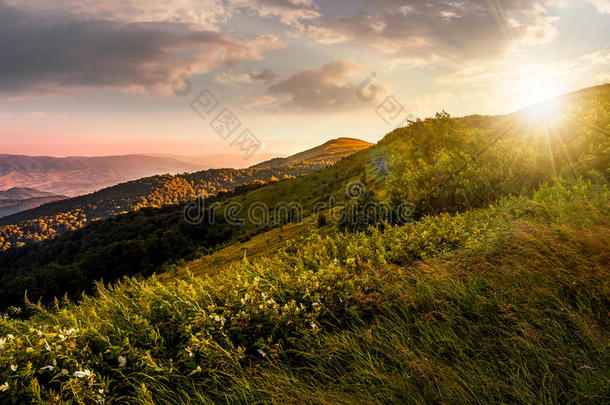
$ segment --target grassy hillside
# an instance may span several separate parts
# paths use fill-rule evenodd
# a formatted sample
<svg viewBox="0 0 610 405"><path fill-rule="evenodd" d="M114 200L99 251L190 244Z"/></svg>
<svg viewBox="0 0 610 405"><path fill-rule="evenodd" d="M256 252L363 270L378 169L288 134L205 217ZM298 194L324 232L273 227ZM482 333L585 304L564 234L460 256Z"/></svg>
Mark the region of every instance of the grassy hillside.
<svg viewBox="0 0 610 405"><path fill-rule="evenodd" d="M360 150L366 149L372 146L373 144L357 139L344 137L331 140L317 147L296 154L285 158L276 158L256 164L253 167L261 168L292 164L302 161L318 162L329 165Z"/></svg>
<svg viewBox="0 0 610 405"><path fill-rule="evenodd" d="M610 86L600 86L561 97L550 109L537 107L506 116L450 118L445 112L390 133L377 145L348 157L328 169L293 179L217 198L216 223L186 224L180 206L144 210L94 224L51 241L0 254L3 287L21 278L2 298L34 282L42 296L73 280L89 281L101 275L148 274L165 267L167 274L149 279L127 279L112 287L99 284L97 293L78 302L58 301L53 308L38 306L27 319L11 319L10 313L0 321L0 401L41 402L217 403L378 403L607 403L610 399L610 338L610 202ZM235 202L244 206L299 202L307 218L332 197L344 203L337 227L286 223L286 219L270 208L268 223L235 225L223 221L222 210ZM364 207L396 207L405 203L413 209L399 221L387 221ZM334 213L325 205L321 213L330 217ZM349 193L356 183L363 192ZM83 287L75 281L73 292Z"/></svg>
<svg viewBox="0 0 610 405"><path fill-rule="evenodd" d="M610 230L607 186L580 183L545 186L532 196L507 198L491 208L457 214L427 217L412 225L389 228L383 233L314 236L291 242L270 258L239 262L225 272L179 282L126 281L109 290L100 286L99 296L59 310L44 311L26 321L1 321L2 344L0 380L4 382L4 399L19 402L75 399L84 403L107 400L135 403L237 402L356 403L381 398L389 402L525 403L606 402L609 396L608 337Z"/></svg>

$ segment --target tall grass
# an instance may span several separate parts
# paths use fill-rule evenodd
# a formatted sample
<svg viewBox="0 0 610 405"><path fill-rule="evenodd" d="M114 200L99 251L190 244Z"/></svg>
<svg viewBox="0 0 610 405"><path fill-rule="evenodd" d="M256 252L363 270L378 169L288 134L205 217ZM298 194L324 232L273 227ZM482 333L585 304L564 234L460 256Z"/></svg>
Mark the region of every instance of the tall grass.
<svg viewBox="0 0 610 405"><path fill-rule="evenodd" d="M609 346L610 250L609 192L605 186L581 182L568 185L559 183L543 187L532 195L507 198L493 206L460 214L426 217L417 223L364 234L308 237L290 242L274 255L252 261L246 260L219 274L169 283L129 279L110 289L99 285L97 297L85 297L80 303L49 310L41 307L38 315L23 321L3 319L0 324L0 401L8 403L46 402L169 403L385 403L408 402L431 403L606 403L610 398Z"/></svg>

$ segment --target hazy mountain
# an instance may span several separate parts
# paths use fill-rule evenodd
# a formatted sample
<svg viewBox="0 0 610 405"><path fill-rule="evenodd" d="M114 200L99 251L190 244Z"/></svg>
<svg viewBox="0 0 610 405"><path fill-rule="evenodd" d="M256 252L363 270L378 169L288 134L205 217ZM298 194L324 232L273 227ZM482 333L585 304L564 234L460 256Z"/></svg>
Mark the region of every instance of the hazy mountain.
<svg viewBox="0 0 610 405"><path fill-rule="evenodd" d="M204 166L206 168L232 168L237 169L251 166L253 162L262 162L277 157L277 154L265 153L267 154L255 154L249 159L245 159L243 155L239 154L228 154L200 155L190 156L166 154L147 154L147 156L170 158L179 161L191 164Z"/></svg>
<svg viewBox="0 0 610 405"><path fill-rule="evenodd" d="M7 155L3 153L0 157L0 189L5 189L13 187L29 187L57 194L72 196L88 193L118 183L158 174L191 172L210 167L203 164L195 164L164 157L156 157L141 155L132 155L89 157L68 157L62 158L42 156Z"/></svg>
<svg viewBox="0 0 610 405"><path fill-rule="evenodd" d="M0 200L24 200L33 198L44 197L49 197L54 196L53 193L48 192L44 191L40 191L33 188L25 187L14 187L4 191L0 190Z"/></svg>
<svg viewBox="0 0 610 405"><path fill-rule="evenodd" d="M20 187L15 187L8 190L0 191L0 217L11 215L22 211L38 207L43 204L67 198L66 196L57 195L47 192L37 190L32 188Z"/></svg>
<svg viewBox="0 0 610 405"><path fill-rule="evenodd" d="M36 197L25 199L16 200L14 199L0 199L0 217L3 217L15 214L20 212L38 207L49 202L53 202L67 198L68 197L55 195L51 195L44 197Z"/></svg>
<svg viewBox="0 0 610 405"><path fill-rule="evenodd" d="M352 139L341 138L287 158L273 159L257 167L242 169L210 169L187 174L169 175L159 175L126 182L102 189L93 193L50 203L0 219L0 250L24 243L38 241L53 237L68 230L77 229L92 221L147 207L160 207L171 204L176 204L191 200L202 194L207 196L233 190L240 185L256 182L274 182L287 177L298 176L322 169L351 154L371 145L365 142Z"/></svg>
<svg viewBox="0 0 610 405"><path fill-rule="evenodd" d="M303 161L316 162L322 164L331 164L336 162L342 158L373 145L372 143L366 142L358 139L343 137L331 140L319 146L296 154L288 157L271 159L252 166L256 168L273 167L287 165Z"/></svg>

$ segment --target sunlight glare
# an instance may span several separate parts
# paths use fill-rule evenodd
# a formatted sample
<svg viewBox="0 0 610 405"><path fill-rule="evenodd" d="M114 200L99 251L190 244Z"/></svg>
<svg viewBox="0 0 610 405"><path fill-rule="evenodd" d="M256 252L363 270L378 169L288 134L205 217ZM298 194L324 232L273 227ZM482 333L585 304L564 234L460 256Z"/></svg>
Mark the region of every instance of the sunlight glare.
<svg viewBox="0 0 610 405"><path fill-rule="evenodd" d="M528 111L534 118L541 119L547 119L557 114L559 109L559 101L553 98L562 92L552 81L542 77L531 77L521 83L520 87L521 99L521 103L526 106Z"/></svg>

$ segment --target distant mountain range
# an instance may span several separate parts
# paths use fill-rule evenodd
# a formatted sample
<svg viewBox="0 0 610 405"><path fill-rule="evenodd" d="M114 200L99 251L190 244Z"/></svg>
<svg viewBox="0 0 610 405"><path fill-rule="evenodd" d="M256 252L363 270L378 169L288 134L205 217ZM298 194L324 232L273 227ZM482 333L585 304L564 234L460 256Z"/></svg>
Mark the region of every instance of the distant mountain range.
<svg viewBox="0 0 610 405"><path fill-rule="evenodd" d="M34 208L46 203L56 201L67 198L66 196L57 195L47 192L40 191L32 188L15 187L10 189L2 191L0 189L0 217L11 215L22 211Z"/></svg>
<svg viewBox="0 0 610 405"><path fill-rule="evenodd" d="M53 193L42 191L37 190L33 188L25 187L14 187L4 191L0 190L0 200L25 200L33 198L48 197L54 196Z"/></svg>
<svg viewBox="0 0 610 405"><path fill-rule="evenodd" d="M338 138L322 145L286 158L274 159L246 169L212 169L175 175L157 175L114 185L89 194L53 202L5 217L0 219L0 251L27 243L51 238L68 230L77 229L92 221L98 220L147 207L161 207L165 205L182 203L193 199L202 194L207 196L233 190L238 186L255 182L275 182L288 177L298 176L322 169L372 144L348 138Z"/></svg>
<svg viewBox="0 0 610 405"><path fill-rule="evenodd" d="M258 153L249 159L245 159L243 155L227 154L213 154L189 156L168 154L147 154L146 156L165 158L171 159L195 165L202 166L202 168L228 168L241 169L252 165L253 163L265 161L277 157L277 154L265 153L267 154Z"/></svg>
<svg viewBox="0 0 610 405"><path fill-rule="evenodd" d="M15 187L29 187L59 195L75 196L90 193L97 190L123 182L160 174L173 174L198 171L203 169L223 167L244 167L248 162L240 155L207 155L199 156L157 155L130 155L87 157L64 157L32 156L0 154L0 190ZM260 161L274 156L266 154L257 156Z"/></svg>

